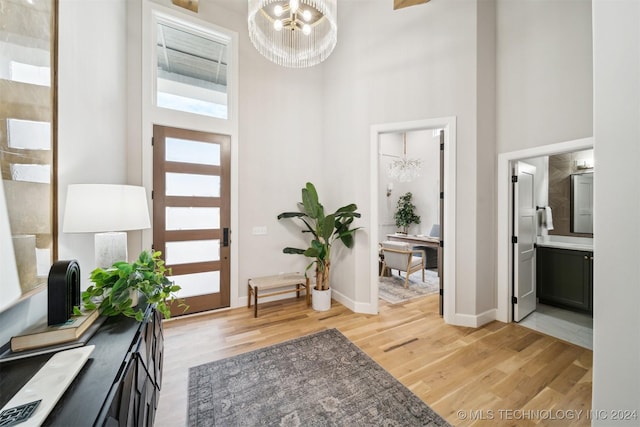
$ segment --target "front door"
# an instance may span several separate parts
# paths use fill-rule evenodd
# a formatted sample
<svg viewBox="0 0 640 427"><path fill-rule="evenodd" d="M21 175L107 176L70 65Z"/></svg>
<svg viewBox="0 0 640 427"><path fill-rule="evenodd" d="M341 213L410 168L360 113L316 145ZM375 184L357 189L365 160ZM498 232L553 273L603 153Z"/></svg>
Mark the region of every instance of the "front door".
<svg viewBox="0 0 640 427"><path fill-rule="evenodd" d="M513 320L518 322L536 309L536 302L535 259L536 219L536 211L534 186L536 167L522 162L516 162L512 179L513 185L513 233L512 237L513 247Z"/></svg>
<svg viewBox="0 0 640 427"><path fill-rule="evenodd" d="M230 204L230 136L154 125L153 245L155 249L163 252L166 264L172 271L172 280L182 288L178 293L178 297L183 298L189 307L186 311L174 304L172 308L172 315L186 314L230 306L230 250L229 246Z"/></svg>

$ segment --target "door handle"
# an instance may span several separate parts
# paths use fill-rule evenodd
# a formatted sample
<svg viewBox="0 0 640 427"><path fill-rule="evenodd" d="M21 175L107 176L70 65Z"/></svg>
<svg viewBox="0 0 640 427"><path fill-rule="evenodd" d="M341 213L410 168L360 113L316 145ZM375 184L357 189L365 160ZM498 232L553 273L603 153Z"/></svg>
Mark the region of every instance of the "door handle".
<svg viewBox="0 0 640 427"><path fill-rule="evenodd" d="M224 247L228 247L229 245L229 228L223 228L223 239L222 246Z"/></svg>

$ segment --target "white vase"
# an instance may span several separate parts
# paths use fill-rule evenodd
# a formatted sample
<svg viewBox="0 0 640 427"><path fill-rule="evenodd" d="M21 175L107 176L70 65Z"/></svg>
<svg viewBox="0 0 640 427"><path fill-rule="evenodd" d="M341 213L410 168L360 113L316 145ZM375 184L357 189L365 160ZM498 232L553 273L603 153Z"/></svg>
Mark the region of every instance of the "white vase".
<svg viewBox="0 0 640 427"><path fill-rule="evenodd" d="M318 290L314 288L312 290L312 308L317 311L326 311L330 310L331 306L331 289L323 290Z"/></svg>
<svg viewBox="0 0 640 427"><path fill-rule="evenodd" d="M132 303L131 305L132 307L136 307L138 305L139 301L139 291L136 289L130 289L129 294L130 292L130 298L132 299Z"/></svg>

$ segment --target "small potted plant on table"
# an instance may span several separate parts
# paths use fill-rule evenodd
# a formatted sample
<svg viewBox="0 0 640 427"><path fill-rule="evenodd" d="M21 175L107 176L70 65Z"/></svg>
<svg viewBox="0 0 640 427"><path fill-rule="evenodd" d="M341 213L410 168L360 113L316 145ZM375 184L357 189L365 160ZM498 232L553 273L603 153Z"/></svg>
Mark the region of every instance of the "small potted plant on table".
<svg viewBox="0 0 640 427"><path fill-rule="evenodd" d="M132 263L123 261L114 263L112 267L108 269L97 268L91 272L90 278L93 283L81 294L84 307L89 310L98 309L101 315L112 316L123 314L129 317L135 318L139 321L143 320L144 311L140 308L136 309L138 293L141 293L146 299L147 303L156 305L156 309L168 319L171 315L170 306L176 299L175 293L180 290L180 286L174 284L167 276L171 274L171 270L166 268L159 251L151 252L146 250L141 252L137 260ZM186 307L181 301L178 306Z"/></svg>
<svg viewBox="0 0 640 427"><path fill-rule="evenodd" d="M412 202L412 192L408 192L399 197L394 217L396 226L401 229L401 234L407 234L411 224L420 224L420 216L415 213L416 206Z"/></svg>

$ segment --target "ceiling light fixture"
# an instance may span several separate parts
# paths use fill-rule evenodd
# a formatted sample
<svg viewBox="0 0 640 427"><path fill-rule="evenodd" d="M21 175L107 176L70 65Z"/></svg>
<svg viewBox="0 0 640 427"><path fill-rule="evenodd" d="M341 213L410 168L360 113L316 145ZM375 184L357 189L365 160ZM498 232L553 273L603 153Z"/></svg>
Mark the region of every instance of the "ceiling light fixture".
<svg viewBox="0 0 640 427"><path fill-rule="evenodd" d="M269 60L282 66L294 68L302 68L317 65L326 59L332 52L337 42L337 0L290 0L286 1L266 0L248 0L248 23L250 39L257 50Z"/></svg>
<svg viewBox="0 0 640 427"><path fill-rule="evenodd" d="M406 154L406 133L403 133L403 155L401 159L395 160L389 165L389 177L396 179L400 182L409 182L420 176L420 171L422 164L422 160L417 158L415 159L407 159Z"/></svg>

